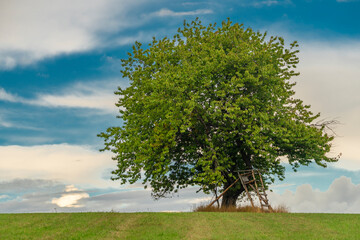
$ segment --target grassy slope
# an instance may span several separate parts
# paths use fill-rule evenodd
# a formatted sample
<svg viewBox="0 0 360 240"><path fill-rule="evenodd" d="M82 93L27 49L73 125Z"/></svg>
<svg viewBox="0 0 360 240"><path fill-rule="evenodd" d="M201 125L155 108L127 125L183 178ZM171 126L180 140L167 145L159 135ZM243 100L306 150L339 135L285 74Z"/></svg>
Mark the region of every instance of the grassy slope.
<svg viewBox="0 0 360 240"><path fill-rule="evenodd" d="M263 239L360 239L360 215L340 214L300 214L278 213L274 214L254 213L199 213L64 213L42 214L0 214L0 239L152 239Z"/></svg>

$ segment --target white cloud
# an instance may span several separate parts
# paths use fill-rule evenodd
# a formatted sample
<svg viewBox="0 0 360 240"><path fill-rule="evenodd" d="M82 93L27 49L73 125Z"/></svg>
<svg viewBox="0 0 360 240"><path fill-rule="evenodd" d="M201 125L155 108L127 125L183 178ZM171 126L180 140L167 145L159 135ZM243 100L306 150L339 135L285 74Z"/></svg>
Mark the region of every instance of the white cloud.
<svg viewBox="0 0 360 240"><path fill-rule="evenodd" d="M139 21L139 18L135 18L131 17L130 10L135 9L137 5L143 4L143 1L91 0L73 0L70 5L67 1L55 0L51 1L43 0L26 1L18 0L6 0L1 2L0 13L0 69L10 69L18 65L27 65L48 57L76 52L86 51L104 45L104 41L101 37L109 33L123 30Z"/></svg>
<svg viewBox="0 0 360 240"><path fill-rule="evenodd" d="M108 171L115 168L116 164L111 158L111 153L102 153L85 146L77 146L65 144L59 144L55 145L19 146L0 146L0 181L15 179L20 178L54 180L62 182L66 184L74 184L78 186L109 187L119 186L119 183L107 179L103 179L103 172Z"/></svg>
<svg viewBox="0 0 360 240"><path fill-rule="evenodd" d="M210 9L200 9L192 11L190 11L176 12L166 8L164 8L154 13L153 14L153 15L161 17L172 16L182 16L197 15L210 14L214 12Z"/></svg>
<svg viewBox="0 0 360 240"><path fill-rule="evenodd" d="M34 99L26 99L7 92L4 89L0 88L0 100L47 107L55 107L78 108L91 108L99 110L99 113L117 113L118 109L115 105L119 97L113 93L119 84L120 80L116 79L88 82L79 82L60 90L56 93L48 94L50 93L39 93ZM0 121L0 125L10 127L8 123Z"/></svg>
<svg viewBox="0 0 360 240"><path fill-rule="evenodd" d="M22 129L33 130L40 130L42 129L30 126L25 126L16 122L10 121L5 117L1 116L4 115L6 115L1 113L0 114L0 129L1 127L6 128ZM7 135L9 136L6 136L7 139L10 139L14 136ZM22 138L27 138L23 136L22 136Z"/></svg>
<svg viewBox="0 0 360 240"><path fill-rule="evenodd" d="M273 0L267 0L265 1L256 2L255 1L254 6L262 6L264 5L269 6L276 5L280 4L279 1Z"/></svg>
<svg viewBox="0 0 360 240"><path fill-rule="evenodd" d="M81 207L85 206L79 203L83 199L89 198L89 194L74 187L74 185L67 185L65 189L65 193L63 193L61 197L52 199L52 203L55 204L60 207L68 207L75 208Z"/></svg>
<svg viewBox="0 0 360 240"><path fill-rule="evenodd" d="M240 5L244 6L259 7L269 7L279 5L287 5L292 4L292 1L290 0L249 0L251 1L247 0L249 1L242 1L241 0Z"/></svg>
<svg viewBox="0 0 360 240"><path fill-rule="evenodd" d="M356 185L352 183L350 178L348 178L343 176L334 180L327 191L323 192L313 189L311 185L307 184L302 185L297 188L295 193L287 190L282 194L278 194L273 192L269 192L269 198L270 202L273 206L282 205L289 207L291 212L308 212L331 213L360 213L360 184Z"/></svg>
<svg viewBox="0 0 360 240"><path fill-rule="evenodd" d="M5 121L0 117L0 127L10 128L15 126L11 123L6 121Z"/></svg>
<svg viewBox="0 0 360 240"><path fill-rule="evenodd" d="M88 108L94 108L106 113L116 113L119 109L114 105L118 100L118 96L113 93L117 89L117 85L116 81L100 81L102 82L82 83L78 83L66 88L62 90L57 94L38 94L37 98L32 100L27 100L26 103L40 106L51 107L65 107Z"/></svg>
<svg viewBox="0 0 360 240"><path fill-rule="evenodd" d="M11 102L15 102L19 101L18 97L7 92L2 88L0 88L0 100Z"/></svg>
<svg viewBox="0 0 360 240"><path fill-rule="evenodd" d="M6 195L0 195L0 200L5 199L7 199L11 197L7 195Z"/></svg>
<svg viewBox="0 0 360 240"><path fill-rule="evenodd" d="M140 42L152 40L151 39L150 35L151 36L154 34L152 33L148 33L140 32L133 36L122 37L124 36L114 39L113 44L116 45L126 45L131 44L131 45L135 43L136 41ZM119 66L121 66L120 64Z"/></svg>

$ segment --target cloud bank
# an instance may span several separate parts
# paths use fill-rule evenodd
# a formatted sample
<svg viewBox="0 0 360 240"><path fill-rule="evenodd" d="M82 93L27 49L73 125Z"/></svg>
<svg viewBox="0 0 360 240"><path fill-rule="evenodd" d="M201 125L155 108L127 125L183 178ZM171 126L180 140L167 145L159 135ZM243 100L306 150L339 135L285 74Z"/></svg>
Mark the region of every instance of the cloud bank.
<svg viewBox="0 0 360 240"><path fill-rule="evenodd" d="M94 190L82 190L72 185L65 185L57 181L18 179L12 181L4 182L0 182L0 190L5 193L0 196L0 212L52 212L56 211L63 212L106 211L131 212L158 211L192 211L196 205L209 203L211 199L211 195L206 195L202 193L196 193L197 188L191 187L181 190L178 194L171 197L155 201L151 198L150 191L136 188L119 190L113 189L110 193L90 194ZM282 194L271 192L267 193L272 206L285 205L293 212L332 213L360 213L360 184L355 184L351 182L350 178L343 176L334 180L327 191L322 192L313 188L308 184L300 185L295 192L287 190ZM25 180L28 184L22 184Z"/></svg>
<svg viewBox="0 0 360 240"><path fill-rule="evenodd" d="M351 182L351 179L344 176L335 179L327 191L323 192L312 188L311 184L305 184L298 187L294 193L287 190L282 194L278 194L271 191L268 196L270 201L273 206L282 205L289 207L291 212L301 212L324 213L360 213L360 184L355 185L355 184Z"/></svg>
<svg viewBox="0 0 360 240"><path fill-rule="evenodd" d="M50 181L58 181L68 185L75 184L79 186L106 187L114 187L120 184L113 182L108 178L104 179L103 175L116 167L115 162L111 160L111 154L107 153L101 153L86 146L77 146L65 144L58 144L56 145L41 145L25 147L26 146L0 146L0 181L12 180L20 178L33 179L42 179Z"/></svg>

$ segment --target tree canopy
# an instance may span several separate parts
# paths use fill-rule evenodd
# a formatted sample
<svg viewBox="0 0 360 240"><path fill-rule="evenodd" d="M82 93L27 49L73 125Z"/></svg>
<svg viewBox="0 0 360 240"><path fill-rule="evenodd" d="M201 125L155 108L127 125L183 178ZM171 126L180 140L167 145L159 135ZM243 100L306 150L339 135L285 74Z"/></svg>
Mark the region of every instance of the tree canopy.
<svg viewBox="0 0 360 240"><path fill-rule="evenodd" d="M310 106L295 98L293 88L295 84L291 78L300 74L294 70L299 61L297 42L292 42L287 49L282 37L269 36L265 33L256 32L237 23L233 24L230 20L224 21L218 28L215 23L204 26L198 19L190 23L184 22L183 26L173 38L154 39L147 47L143 48L141 43L136 42L128 58L122 61L122 76L129 79L131 85L124 89L119 87L115 94L119 95L118 108L124 122L123 126L109 128L98 136L104 138L105 146L103 150L112 151L117 165L113 179L131 183L141 180L146 187L150 184L154 197L162 197L179 189L194 185L200 186L202 191L207 193L227 187L237 178L236 171L255 168L266 170L265 174L266 182L274 181L274 176L283 179L285 170L279 159L286 159L295 169L302 165L307 165L312 162L325 167L327 162L337 161L337 157L328 157L333 137L324 131L328 123L316 124L320 114L315 114L310 111ZM244 188L239 184L224 195L225 205L232 205Z"/></svg>

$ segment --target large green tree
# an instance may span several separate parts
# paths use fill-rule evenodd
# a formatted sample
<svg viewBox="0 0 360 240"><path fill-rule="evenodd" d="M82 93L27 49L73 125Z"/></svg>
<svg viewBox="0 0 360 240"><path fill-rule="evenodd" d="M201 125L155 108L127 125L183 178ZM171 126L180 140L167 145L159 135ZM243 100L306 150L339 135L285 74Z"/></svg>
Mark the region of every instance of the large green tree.
<svg viewBox="0 0 360 240"><path fill-rule="evenodd" d="M265 170L264 175L266 182L274 181L274 177L284 178L284 168L280 163L280 159L286 159L294 168L314 162L323 167L328 162L337 161L337 157L327 157L333 138L324 131L328 123L316 124L315 120L321 115L312 113L309 106L299 99L294 98L294 83L290 79L300 73L294 71L298 62L298 44L294 41L287 49L281 37L268 37L264 34L225 20L220 27L213 25L204 26L198 19L189 24L185 22L183 26L173 38L154 39L145 49L140 43L136 42L128 58L122 61L122 76L129 79L131 85L124 89L119 87L116 93L120 97L117 105L124 123L122 127L111 127L99 135L104 138L105 144L104 150L112 151L117 165L113 179L131 183L141 180L146 188L150 184L154 198L158 198L191 185L200 186L202 191L209 193L225 189L237 178L235 171L254 168ZM244 190L239 182L223 196L222 206L235 205L238 197Z"/></svg>

